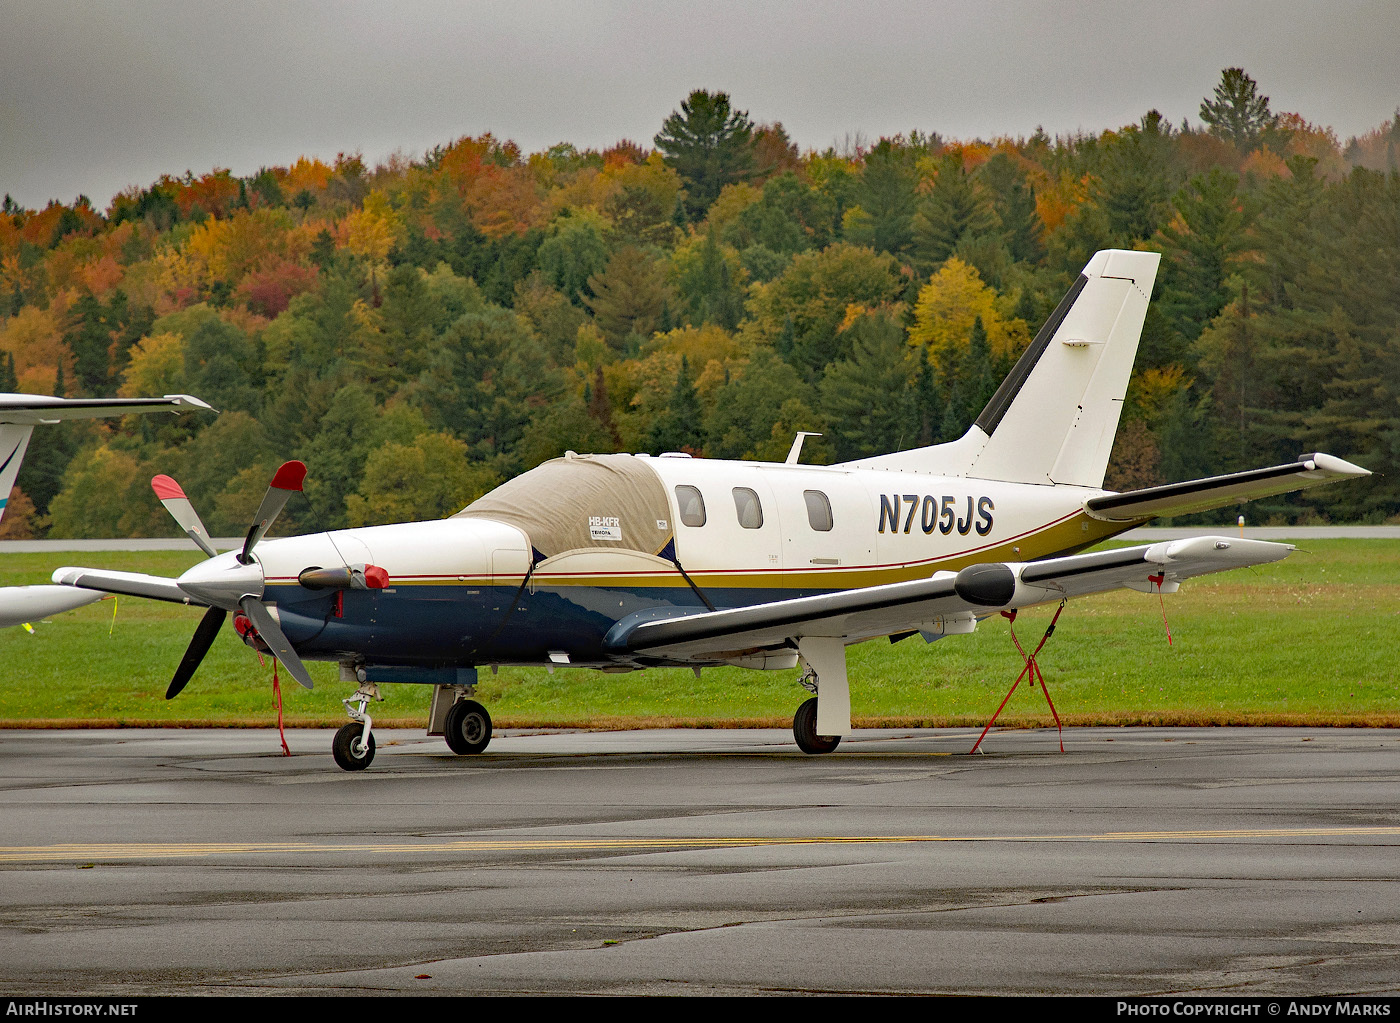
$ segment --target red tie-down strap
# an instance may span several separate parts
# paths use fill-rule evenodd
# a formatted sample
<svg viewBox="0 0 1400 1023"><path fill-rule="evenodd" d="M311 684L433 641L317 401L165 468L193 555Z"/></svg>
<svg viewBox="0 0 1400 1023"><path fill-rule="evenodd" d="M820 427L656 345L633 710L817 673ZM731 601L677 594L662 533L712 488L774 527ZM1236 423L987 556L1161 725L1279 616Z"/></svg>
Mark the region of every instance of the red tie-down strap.
<svg viewBox="0 0 1400 1023"><path fill-rule="evenodd" d="M1016 610L1001 612L1002 616L1007 618L1010 623L1010 633L1017 650L1025 661L1025 665L996 711L969 752L975 753L997 718L1019 685L1021 680L1029 675L1032 686L1038 681L1052 712L1060 737L1060 751L1063 752L1062 725L1037 662L1037 656L1055 630L1056 624L1067 602L1062 600L1037 647L1030 655L1026 654L1014 632L1014 621L1017 614Z"/></svg>
<svg viewBox="0 0 1400 1023"><path fill-rule="evenodd" d="M262 650L267 647L246 615L240 612L234 615L233 623L236 631L247 642L250 636L254 642L250 643L257 655L260 665L264 664ZM272 679L280 741L284 755L290 757L290 751L285 739L283 705L278 672L278 662L274 655L272 659L273 674Z"/></svg>
<svg viewBox="0 0 1400 1023"><path fill-rule="evenodd" d="M1159 596L1159 602L1161 606L1163 621L1169 646L1172 646L1172 638L1166 613L1163 593L1162 588L1164 580L1164 573L1159 573L1148 577L1149 581L1153 583L1157 588Z"/></svg>
<svg viewBox="0 0 1400 1023"><path fill-rule="evenodd" d="M272 681L277 711L279 735L284 756L291 757L290 751L285 739L282 697L277 669L278 663L275 656L272 660L273 668L273 676Z"/></svg>

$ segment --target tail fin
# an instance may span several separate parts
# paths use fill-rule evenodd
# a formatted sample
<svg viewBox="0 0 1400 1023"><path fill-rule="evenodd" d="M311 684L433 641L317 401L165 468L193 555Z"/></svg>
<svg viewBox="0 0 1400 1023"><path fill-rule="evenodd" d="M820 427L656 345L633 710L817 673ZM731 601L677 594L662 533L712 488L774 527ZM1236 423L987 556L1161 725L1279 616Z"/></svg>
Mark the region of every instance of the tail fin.
<svg viewBox="0 0 1400 1023"><path fill-rule="evenodd" d="M1095 254L967 433L959 441L860 460L851 466L947 474L1016 482L1100 487L1103 482L1160 257L1158 253L1105 249Z"/></svg>
<svg viewBox="0 0 1400 1023"><path fill-rule="evenodd" d="M12 491L33 427L29 425L2 424L0 428L0 517L2 517Z"/></svg>

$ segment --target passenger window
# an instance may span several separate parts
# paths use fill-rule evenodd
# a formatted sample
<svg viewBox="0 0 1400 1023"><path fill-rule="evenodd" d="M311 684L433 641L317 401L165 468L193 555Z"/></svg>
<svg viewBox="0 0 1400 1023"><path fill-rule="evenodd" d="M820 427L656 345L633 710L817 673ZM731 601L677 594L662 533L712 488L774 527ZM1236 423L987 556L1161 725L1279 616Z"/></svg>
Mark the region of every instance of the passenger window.
<svg viewBox="0 0 1400 1023"><path fill-rule="evenodd" d="M832 512L829 500L825 494L819 491L807 490L804 495L810 527L816 531L830 531L833 527L833 521Z"/></svg>
<svg viewBox="0 0 1400 1023"><path fill-rule="evenodd" d="M675 493L682 523L687 526L698 527L705 525L706 521L706 513L703 498L697 487L685 485L675 487Z"/></svg>
<svg viewBox="0 0 1400 1023"><path fill-rule="evenodd" d="M763 524L763 515L758 495L753 490L746 488L734 488L733 493L739 524L745 529L760 529Z"/></svg>

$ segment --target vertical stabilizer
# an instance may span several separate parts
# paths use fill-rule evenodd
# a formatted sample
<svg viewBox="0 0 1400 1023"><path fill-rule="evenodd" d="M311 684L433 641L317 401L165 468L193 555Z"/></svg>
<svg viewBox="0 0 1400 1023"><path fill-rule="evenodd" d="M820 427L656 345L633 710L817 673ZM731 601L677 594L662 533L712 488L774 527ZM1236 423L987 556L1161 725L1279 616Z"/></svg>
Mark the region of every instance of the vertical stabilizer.
<svg viewBox="0 0 1400 1023"><path fill-rule="evenodd" d="M954 442L851 462L860 467L928 472L1017 482L1098 487L1102 486L1160 257L1158 253L1103 249L1093 257L964 437Z"/></svg>

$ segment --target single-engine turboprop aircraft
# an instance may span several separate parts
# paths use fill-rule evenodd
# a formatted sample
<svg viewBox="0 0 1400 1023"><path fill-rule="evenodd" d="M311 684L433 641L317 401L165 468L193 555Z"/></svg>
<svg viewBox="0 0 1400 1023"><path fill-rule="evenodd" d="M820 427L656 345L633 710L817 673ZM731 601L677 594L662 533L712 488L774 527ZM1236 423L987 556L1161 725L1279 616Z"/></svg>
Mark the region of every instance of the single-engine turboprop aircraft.
<svg viewBox="0 0 1400 1023"><path fill-rule="evenodd" d="M161 411L179 412L211 408L202 401L189 395L167 395L160 398L117 398L67 399L49 396L0 392L0 518L4 513L34 426L54 424L67 419L100 418ZM80 607L107 596L105 592L50 585L0 588L0 628L16 625Z"/></svg>
<svg viewBox="0 0 1400 1023"><path fill-rule="evenodd" d="M1291 545L1209 536L1086 554L1075 553L1156 516L1185 514L1368 473L1336 457L1311 453L1285 465L1120 494L1101 488L1159 259L1155 253L1113 250L1097 252L967 433L957 441L829 466L798 465L801 435L783 464L696 459L685 455L565 455L518 476L450 518L259 541L306 471L298 461L280 468L241 551L215 556L198 517L173 480L158 476L152 484L175 517L210 557L175 580L74 568L58 569L53 581L209 607L166 694L173 697L188 681L231 611L244 642L268 650L307 688L306 659L339 661L343 681L359 681L332 752L347 771L367 767L375 752L369 706L383 682L436 685L428 727L459 754L480 753L491 737L490 713L471 697L480 665L586 666L616 673L654 666L785 668L806 664L805 685L819 694L800 705L793 722L797 744L808 753L829 752L851 729L845 647L866 639L920 632L926 640L972 631L980 619L1003 611L1119 587L1170 593L1187 577L1282 559Z"/></svg>

